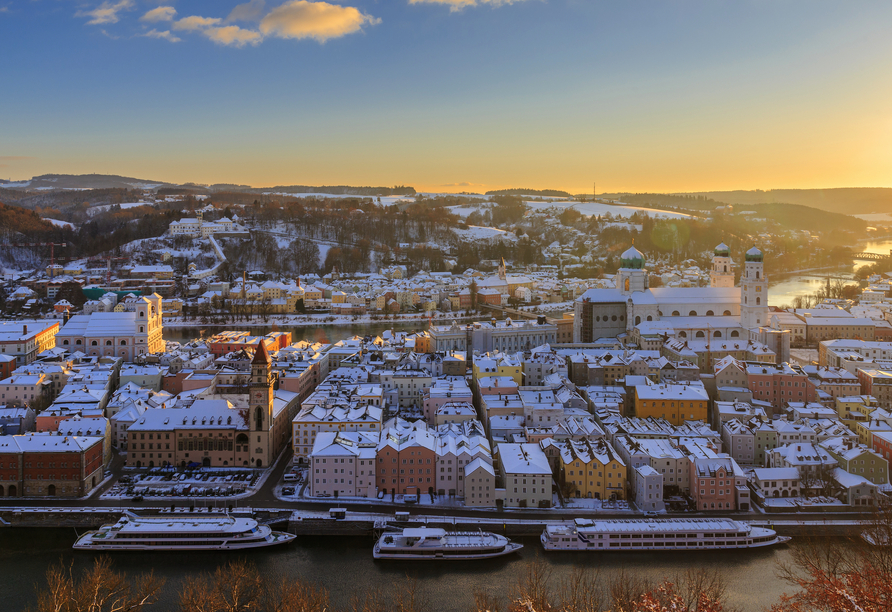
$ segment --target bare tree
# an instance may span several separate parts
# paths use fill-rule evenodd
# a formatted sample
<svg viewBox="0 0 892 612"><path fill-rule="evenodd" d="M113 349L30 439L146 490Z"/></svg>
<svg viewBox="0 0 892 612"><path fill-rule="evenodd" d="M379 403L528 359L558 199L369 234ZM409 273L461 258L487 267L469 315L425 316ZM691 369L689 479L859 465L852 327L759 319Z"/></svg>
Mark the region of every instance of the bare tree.
<svg viewBox="0 0 892 612"><path fill-rule="evenodd" d="M252 612L261 610L260 604L263 593L263 581L255 566L242 560L230 562L216 570L212 576L205 574L189 579L180 594L180 611L185 612Z"/></svg>
<svg viewBox="0 0 892 612"><path fill-rule="evenodd" d="M106 556L95 559L93 565L79 575L75 575L73 563L66 566L61 563L49 568L46 574L47 586L39 591L36 612L141 612L156 602L158 593L165 582L151 573L128 577L113 570L111 562Z"/></svg>

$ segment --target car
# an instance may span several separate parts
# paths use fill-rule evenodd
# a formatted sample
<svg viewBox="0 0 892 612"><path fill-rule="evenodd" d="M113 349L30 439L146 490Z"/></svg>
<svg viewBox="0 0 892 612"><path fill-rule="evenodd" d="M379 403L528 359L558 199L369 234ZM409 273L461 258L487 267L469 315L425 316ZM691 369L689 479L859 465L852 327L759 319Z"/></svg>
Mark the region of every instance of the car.
<svg viewBox="0 0 892 612"><path fill-rule="evenodd" d="M646 517L654 517L658 516L658 513L655 511L646 511L642 514Z"/></svg>
<svg viewBox="0 0 892 612"><path fill-rule="evenodd" d="M142 502L144 498L143 497L142 495L135 495L131 500L131 501L136 502Z"/></svg>
<svg viewBox="0 0 892 612"><path fill-rule="evenodd" d="M288 486L290 487L283 487L282 492L283 495L292 495L295 493L295 489L296 488Z"/></svg>

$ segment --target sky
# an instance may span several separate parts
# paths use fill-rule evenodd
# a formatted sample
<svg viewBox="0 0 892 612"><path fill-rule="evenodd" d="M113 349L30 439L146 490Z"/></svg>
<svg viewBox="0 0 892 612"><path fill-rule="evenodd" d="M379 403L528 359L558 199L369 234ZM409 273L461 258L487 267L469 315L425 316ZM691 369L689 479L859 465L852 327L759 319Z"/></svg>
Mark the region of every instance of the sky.
<svg viewBox="0 0 892 612"><path fill-rule="evenodd" d="M669 192L734 189L892 187L892 1L795 0L250 0L0 0L0 178L19 180L46 173L103 173L170 182L232 183L252 185L410 185L424 191L455 192L514 187L590 192Z"/></svg>

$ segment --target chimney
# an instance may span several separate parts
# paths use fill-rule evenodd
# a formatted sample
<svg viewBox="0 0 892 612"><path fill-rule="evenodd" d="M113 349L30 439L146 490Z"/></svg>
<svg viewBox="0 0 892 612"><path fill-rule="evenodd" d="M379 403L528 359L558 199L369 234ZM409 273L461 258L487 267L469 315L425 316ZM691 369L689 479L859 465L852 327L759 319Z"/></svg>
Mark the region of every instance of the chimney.
<svg viewBox="0 0 892 612"><path fill-rule="evenodd" d="M26 336L28 332L28 329L27 325L24 325L23 328L23 335L25 335Z"/></svg>

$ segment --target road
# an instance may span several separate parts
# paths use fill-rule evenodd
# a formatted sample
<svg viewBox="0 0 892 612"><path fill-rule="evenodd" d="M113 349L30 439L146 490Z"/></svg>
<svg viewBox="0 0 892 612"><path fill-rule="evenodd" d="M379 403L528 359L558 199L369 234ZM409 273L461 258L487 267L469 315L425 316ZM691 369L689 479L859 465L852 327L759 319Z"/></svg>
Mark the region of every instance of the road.
<svg viewBox="0 0 892 612"><path fill-rule="evenodd" d="M275 497L275 488L281 484L282 478L291 458L292 451L288 446L270 470L265 480L253 494L235 499L217 498L194 499L148 498L139 503L119 499L111 500L99 498L123 472L124 461L116 454L111 463L113 477L98 487L85 499L44 498L40 499L0 498L0 507L74 508L84 507L118 509L126 507L143 508L168 508L173 505L181 507L212 505L294 510L324 511L335 506L353 512L387 514L410 510L415 515L491 519L556 520L587 517L607 519L639 518L641 516L624 512L605 512L581 509L575 512L565 511L560 512L534 509L500 512L489 510L423 505L409 505L381 500L370 503L358 503L330 498L316 501L304 500L297 501L283 500ZM784 513L771 513L735 512L718 514L701 512L676 513L659 516L663 518L726 517L739 520L777 521L802 520L834 521L869 520L874 515L870 512L854 512L840 513L806 512Z"/></svg>

